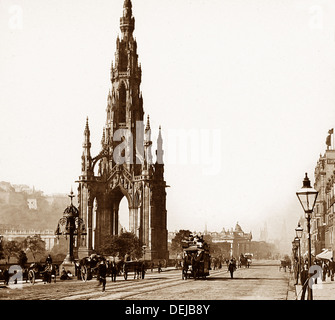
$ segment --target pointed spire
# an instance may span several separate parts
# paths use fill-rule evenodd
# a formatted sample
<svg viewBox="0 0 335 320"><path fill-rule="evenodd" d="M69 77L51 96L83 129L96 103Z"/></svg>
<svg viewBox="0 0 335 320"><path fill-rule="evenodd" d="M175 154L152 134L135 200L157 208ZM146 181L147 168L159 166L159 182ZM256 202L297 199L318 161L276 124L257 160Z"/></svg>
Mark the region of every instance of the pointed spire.
<svg viewBox="0 0 335 320"><path fill-rule="evenodd" d="M163 153L164 155L163 146L163 141L161 131L161 126L159 126L159 132L157 140L156 160L156 163L159 164L164 164L163 159Z"/></svg>
<svg viewBox="0 0 335 320"><path fill-rule="evenodd" d="M126 40L132 39L133 35L132 34L135 28L135 20L132 16L132 4L130 0L126 0L124 1L123 10L123 15L120 19L120 27L122 34L122 39L128 39Z"/></svg>
<svg viewBox="0 0 335 320"><path fill-rule="evenodd" d="M150 126L150 118L148 114L147 118L147 122L145 130L146 132L151 129Z"/></svg>
<svg viewBox="0 0 335 320"><path fill-rule="evenodd" d="M89 119L87 116L86 120L85 131L89 131Z"/></svg>
<svg viewBox="0 0 335 320"><path fill-rule="evenodd" d="M90 132L88 118L87 116L86 123L84 133L84 139L83 146L84 150L87 150L83 153L85 153L85 156L90 157L90 150L91 146L90 139Z"/></svg>
<svg viewBox="0 0 335 320"><path fill-rule="evenodd" d="M105 129L104 127L101 141L102 148L103 147L105 146Z"/></svg>

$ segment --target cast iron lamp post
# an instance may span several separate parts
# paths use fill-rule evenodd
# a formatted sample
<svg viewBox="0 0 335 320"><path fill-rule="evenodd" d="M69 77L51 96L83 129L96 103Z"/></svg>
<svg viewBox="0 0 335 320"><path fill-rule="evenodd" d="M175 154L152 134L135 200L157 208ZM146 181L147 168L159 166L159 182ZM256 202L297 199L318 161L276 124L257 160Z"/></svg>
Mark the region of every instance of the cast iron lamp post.
<svg viewBox="0 0 335 320"><path fill-rule="evenodd" d="M143 260L145 261L146 247L145 243L142 247Z"/></svg>
<svg viewBox="0 0 335 320"><path fill-rule="evenodd" d="M310 226L310 222L313 211L316 201L318 195L318 191L311 187L310 181L306 173L303 181L303 185L301 189L296 193L305 213L305 218L307 219L308 245L308 300L313 300L312 290L312 286L310 283L310 276L309 272L311 265L311 245Z"/></svg>
<svg viewBox="0 0 335 320"><path fill-rule="evenodd" d="M297 284L298 284L301 271L301 258L300 243L300 239L297 237L295 237L294 241L296 245L297 251L298 249L298 255L297 253L298 259L298 275Z"/></svg>
<svg viewBox="0 0 335 320"><path fill-rule="evenodd" d="M298 223L298 227L295 229L296 233L296 237L299 247L299 271L301 274L301 240L300 240L302 237L303 232L303 228L301 227L300 223Z"/></svg>
<svg viewBox="0 0 335 320"><path fill-rule="evenodd" d="M59 235L65 235L65 237L69 236L69 242L68 251L66 256L61 266L66 266L66 270L70 269L75 270L74 244L74 237L77 236L77 242L79 242L79 237L85 235L86 235L85 225L83 219L79 218L79 211L73 204L73 198L74 196L72 190L69 196L71 199L71 204L65 210L63 216L59 221L55 234L59 237Z"/></svg>

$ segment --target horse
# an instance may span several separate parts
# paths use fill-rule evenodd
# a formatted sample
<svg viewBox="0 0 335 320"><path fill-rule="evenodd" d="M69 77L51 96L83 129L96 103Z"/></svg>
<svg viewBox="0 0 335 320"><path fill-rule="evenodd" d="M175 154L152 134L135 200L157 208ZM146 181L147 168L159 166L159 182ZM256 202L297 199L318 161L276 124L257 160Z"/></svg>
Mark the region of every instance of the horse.
<svg viewBox="0 0 335 320"><path fill-rule="evenodd" d="M250 263L249 259L242 254L241 253L239 260L241 266L246 266L244 267L249 268L250 264Z"/></svg>

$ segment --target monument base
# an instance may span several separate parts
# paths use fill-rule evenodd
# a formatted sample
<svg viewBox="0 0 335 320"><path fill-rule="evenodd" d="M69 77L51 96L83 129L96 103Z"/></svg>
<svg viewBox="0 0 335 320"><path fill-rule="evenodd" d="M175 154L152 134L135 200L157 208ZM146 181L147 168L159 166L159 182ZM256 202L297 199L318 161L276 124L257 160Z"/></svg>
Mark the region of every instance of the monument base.
<svg viewBox="0 0 335 320"><path fill-rule="evenodd" d="M72 275L74 279L77 274L76 269L76 265L74 261L68 261L64 260L64 261L60 266L59 273L61 277L63 269L68 273L70 272Z"/></svg>

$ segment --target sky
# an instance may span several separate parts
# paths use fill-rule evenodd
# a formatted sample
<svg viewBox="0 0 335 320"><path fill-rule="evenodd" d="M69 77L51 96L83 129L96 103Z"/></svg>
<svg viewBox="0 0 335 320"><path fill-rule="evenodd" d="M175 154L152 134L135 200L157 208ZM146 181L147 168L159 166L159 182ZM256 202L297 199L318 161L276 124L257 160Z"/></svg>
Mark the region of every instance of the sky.
<svg viewBox="0 0 335 320"><path fill-rule="evenodd" d="M145 115L150 115L152 138L155 144L158 127L162 127L167 194L168 228L170 232L181 229L219 231L223 228L234 228L237 221L245 232L252 231L255 239L266 223L270 238L279 238L288 233L293 238L298 219L303 213L295 193L301 186L306 171L314 182L314 169L320 154L325 153L328 130L335 126L335 3L330 0L132 0L139 59L142 67L142 89ZM119 24L124 0L0 0L0 181L29 185L47 193L68 193L72 187L76 190L76 181L80 175L83 134L87 116L91 131L92 155L97 155L106 118L107 95L110 87L110 66L114 57L117 35L121 35Z"/></svg>

